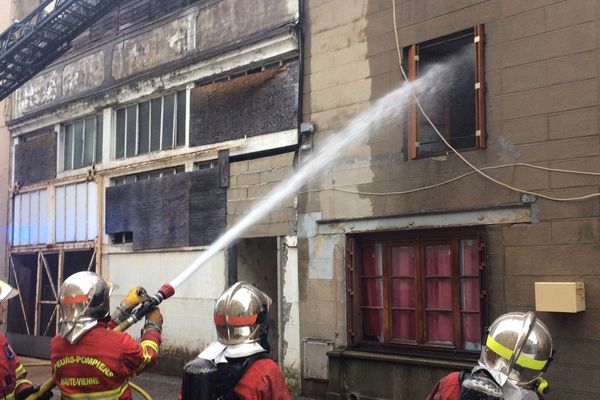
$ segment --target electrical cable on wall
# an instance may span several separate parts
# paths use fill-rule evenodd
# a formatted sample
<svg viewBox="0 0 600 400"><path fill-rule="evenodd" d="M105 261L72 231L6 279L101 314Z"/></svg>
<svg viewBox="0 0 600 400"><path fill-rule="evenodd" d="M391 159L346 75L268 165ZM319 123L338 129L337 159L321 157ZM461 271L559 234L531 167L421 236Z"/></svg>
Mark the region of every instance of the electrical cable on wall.
<svg viewBox="0 0 600 400"><path fill-rule="evenodd" d="M355 191L346 189L332 187L331 190L349 193L369 195L394 195L407 194L430 189L454 182L465 177L476 173L496 184L519 193L532 195L549 200L561 202L579 201L597 197L600 197L600 193L594 193L582 196L562 198L545 195L541 193L522 189L512 186L497 179L483 172L485 170L490 170L516 166L531 168L554 172L593 176L600 176L600 173L552 168L544 167L526 163L514 163L478 168L455 149L445 138L424 110L415 92L413 90L412 95L419 110L429 124L447 147L463 161L472 171L440 183L399 192L382 192L378 193L372 192ZM395 38L399 64L402 75L405 81L409 80L402 65L402 55L399 42L396 12L396 0L392 0L393 21ZM305 192L319 191L317 190L309 190Z"/></svg>

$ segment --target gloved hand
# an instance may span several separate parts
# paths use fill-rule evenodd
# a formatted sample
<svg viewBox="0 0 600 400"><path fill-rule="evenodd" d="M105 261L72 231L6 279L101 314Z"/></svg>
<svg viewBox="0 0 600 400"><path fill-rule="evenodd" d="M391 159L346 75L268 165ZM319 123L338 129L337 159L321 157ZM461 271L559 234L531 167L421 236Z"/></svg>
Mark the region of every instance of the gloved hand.
<svg viewBox="0 0 600 400"><path fill-rule="evenodd" d="M35 385L30 387L29 387L20 391L19 393L15 395L15 400L24 400L28 397L34 393L36 393L39 391L40 387L39 385ZM42 400L48 400L52 399L53 394L51 390L48 391L38 395L37 399Z"/></svg>
<svg viewBox="0 0 600 400"><path fill-rule="evenodd" d="M150 298L146 290L142 286L138 286L129 290L126 296L111 314L111 318L115 323L119 324L125 320L130 316L133 309L138 305L146 301Z"/></svg>
<svg viewBox="0 0 600 400"><path fill-rule="evenodd" d="M138 305L150 299L150 297L145 289L141 286L136 286L138 287L131 288L122 302L128 309L130 311Z"/></svg>
<svg viewBox="0 0 600 400"><path fill-rule="evenodd" d="M163 317L158 307L147 314L144 327L142 330L142 336L148 329L154 329L161 333L162 331Z"/></svg>

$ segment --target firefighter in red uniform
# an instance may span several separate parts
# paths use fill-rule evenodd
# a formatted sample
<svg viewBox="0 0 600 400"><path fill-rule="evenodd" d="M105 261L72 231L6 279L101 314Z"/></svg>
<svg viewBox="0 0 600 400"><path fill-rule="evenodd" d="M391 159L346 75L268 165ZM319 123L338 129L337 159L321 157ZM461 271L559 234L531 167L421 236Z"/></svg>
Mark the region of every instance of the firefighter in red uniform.
<svg viewBox="0 0 600 400"><path fill-rule="evenodd" d="M0 356L0 399L5 400L24 400L30 395L38 391L39 386L33 386L31 382L26 379L26 371L4 335L0 331L0 345L2 349ZM4 322L2 318L6 309L5 301L18 295L18 290L0 280L0 324ZM52 397L52 393L48 392L39 395L38 399L47 400Z"/></svg>
<svg viewBox="0 0 600 400"><path fill-rule="evenodd" d="M210 345L184 368L184 378L181 400L205 400L204 397L213 398L251 400L290 400L291 396L286 386L284 377L277 363L267 357L270 347L267 338L268 327L267 318L271 300L267 295L247 282L238 282L225 291L216 302L214 316L218 340ZM197 362L206 363L217 367L207 369L201 368L196 370L200 375L207 374L204 379L196 377L189 378L187 367ZM216 394L197 385L203 386L213 387Z"/></svg>
<svg viewBox="0 0 600 400"><path fill-rule="evenodd" d="M524 313L515 312L502 315L492 323L486 336L478 365L471 371L454 372L441 379L426 400L536 400L543 399L542 394L547 391L547 382L541 377L553 359L552 339L548 329L532 312Z"/></svg>
<svg viewBox="0 0 600 400"><path fill-rule="evenodd" d="M59 300L61 312L60 333L51 340L51 360L53 377L62 394L62 399L108 399L128 400L133 399L128 379L146 370L155 364L161 342L162 316L158 308L147 315L139 343L126 333L110 330L114 325L127 317L127 313L143 300L144 290L140 288L133 288L115 313L117 321L111 321L109 314L109 301L110 287L100 276L91 272L79 272L66 279L60 289Z"/></svg>

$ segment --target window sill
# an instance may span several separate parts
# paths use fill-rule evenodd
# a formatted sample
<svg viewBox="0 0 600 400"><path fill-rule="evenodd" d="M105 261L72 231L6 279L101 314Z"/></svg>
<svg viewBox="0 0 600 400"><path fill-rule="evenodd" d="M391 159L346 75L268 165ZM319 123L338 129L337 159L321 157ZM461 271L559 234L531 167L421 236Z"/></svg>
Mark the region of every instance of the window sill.
<svg viewBox="0 0 600 400"><path fill-rule="evenodd" d="M472 369L477 362L476 360L471 361L461 360L463 361L420 357L386 353L382 353L359 349L343 349L337 349L327 352L328 357L333 358L339 358L365 360L391 363L402 364L406 364L433 367L452 369Z"/></svg>

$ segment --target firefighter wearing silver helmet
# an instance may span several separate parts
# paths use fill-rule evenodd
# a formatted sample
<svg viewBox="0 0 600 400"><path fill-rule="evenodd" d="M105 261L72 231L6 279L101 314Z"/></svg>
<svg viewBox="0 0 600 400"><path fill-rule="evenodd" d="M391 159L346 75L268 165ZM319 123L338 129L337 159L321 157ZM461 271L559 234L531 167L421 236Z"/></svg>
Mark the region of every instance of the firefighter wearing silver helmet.
<svg viewBox="0 0 600 400"><path fill-rule="evenodd" d="M216 302L213 317L217 334L217 340L208 346L199 356L184 367L184 374L181 400L201 400L212 398L253 400L291 400L282 372L277 364L267 356L270 350L267 338L268 329L267 318L272 301L265 293L247 282L238 282L223 292Z"/></svg>
<svg viewBox="0 0 600 400"><path fill-rule="evenodd" d="M217 333L218 341L225 345L234 345L256 343L264 341L268 329L267 320L267 316L272 300L263 292L246 282L238 282L225 291L219 298L215 305L213 317ZM262 345L268 345L266 342Z"/></svg>
<svg viewBox="0 0 600 400"><path fill-rule="evenodd" d="M451 373L439 381L428 399L433 400L532 400L543 399L542 394L548 390L548 384L542 377L552 360L554 351L549 330L532 312L524 313L515 312L502 315L492 323L484 340L478 366L468 373Z"/></svg>
<svg viewBox="0 0 600 400"><path fill-rule="evenodd" d="M111 290L107 282L96 274L91 272L81 272L72 275L64 281L59 290L59 303L61 312L61 316L59 321L60 331L60 336L64 338L73 344L79 340L84 334L97 325L98 321L108 317L110 310L110 303L109 298Z"/></svg>
<svg viewBox="0 0 600 400"><path fill-rule="evenodd" d="M147 314L139 343L126 333L112 330L117 324L109 316L111 287L104 279L92 272L78 272L65 279L59 290L59 301L61 313L59 334L52 339L50 348L53 377L61 392L62 398L97 398L121 400L132 400L133 396L129 384L129 378L142 372L153 366L157 359L161 342L162 318L160 311L156 309ZM140 287L131 289L123 302L118 309L117 316L122 317L126 309L133 309L134 303L144 301L139 294L146 292Z"/></svg>

